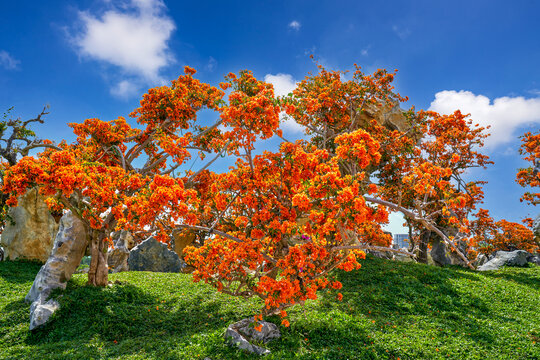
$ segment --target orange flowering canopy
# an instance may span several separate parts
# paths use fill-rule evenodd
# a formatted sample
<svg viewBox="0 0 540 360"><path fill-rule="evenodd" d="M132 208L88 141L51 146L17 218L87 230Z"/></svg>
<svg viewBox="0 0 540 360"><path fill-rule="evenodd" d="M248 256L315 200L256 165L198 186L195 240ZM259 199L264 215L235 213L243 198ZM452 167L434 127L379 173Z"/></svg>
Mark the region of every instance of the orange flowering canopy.
<svg viewBox="0 0 540 360"><path fill-rule="evenodd" d="M311 135L310 142L318 148L328 150L330 157L338 157L341 175L363 176L364 189L371 189L364 199L369 202L387 206L390 210L402 212L416 230L426 229L434 232L457 252L456 241L449 237L457 232L460 240L466 240L468 217L482 199L481 181L465 183L461 176L469 167L484 167L491 163L486 156L479 152L486 135L483 128L474 125L471 119L457 111L450 115L441 115L434 112L400 111L398 104L408 99L393 92L392 80L395 74L380 69L372 75L365 75L357 65L350 80L344 80L344 74L337 71L328 71L319 65L319 73L300 82L291 95L282 99L286 112L298 123L305 126L307 134ZM400 128L389 126L369 115L383 110L389 115L397 113L402 115L403 121ZM365 153L356 150L355 146L361 147L371 141L376 142L376 148L368 146ZM462 253L462 260L469 262ZM458 230L449 232L448 227Z"/></svg>
<svg viewBox="0 0 540 360"><path fill-rule="evenodd" d="M454 228L463 240L467 240L469 218L476 207L483 200L482 181L465 182L462 176L469 167L485 167L492 162L479 151L486 136L482 127L474 126L472 120L458 111L450 115L441 115L437 113L421 111L415 114L414 127L404 137L397 137L399 142L403 139L404 145L389 144L388 161L384 163L378 177L384 185L382 197L407 208L417 210L416 217L424 219L416 224L425 229L428 222L440 229ZM411 140L418 139L415 146L411 147ZM427 226L428 230L436 231L431 226Z"/></svg>
<svg viewBox="0 0 540 360"><path fill-rule="evenodd" d="M206 281L226 293L243 297L258 296L264 301L263 314L278 313L285 318L287 307L315 298L320 289L340 289L341 283L332 279L331 271L336 268L348 271L359 268L365 249L390 250L391 238L380 226L388 222L388 209L403 212L411 221L438 234L453 248L457 248L445 227L458 228L460 233L468 233L467 215L482 198L481 182L464 183L460 176L468 167L488 165L488 158L476 151L485 136L482 128L473 128L471 120L459 112L449 115L428 112L400 111L398 103L407 99L392 91L393 74L382 69L365 76L357 65L350 80L345 80L342 72L326 70L320 65L318 74L306 77L289 96L276 99L272 85L259 81L248 71L228 74L218 88L201 82L193 77L195 70L187 67L184 74L167 86L150 89L132 115L141 128L133 128L122 118L107 122L90 118L82 124L71 124L77 137L76 143L45 151L37 158L28 157L8 170L4 191L11 193L10 204L30 186L40 185L42 192L52 196L51 206L69 208L91 227L97 257L112 229L125 229L137 233L155 233L160 240L167 241L172 230L179 229L197 234L197 244L184 250L186 262L195 268L194 279ZM282 143L278 151L253 155L256 140L282 135L279 125L281 111L306 128L310 140ZM366 115L387 107L405 116L404 128L389 127ZM236 156L236 164L220 175L209 170L210 165L224 155ZM196 152L201 159L214 154L197 172L182 167ZM202 123L197 116L202 109L214 111L219 119L213 124ZM174 171L186 170L182 177L173 177ZM224 90L231 89L226 101Z"/></svg>
<svg viewBox="0 0 540 360"><path fill-rule="evenodd" d="M525 219L526 226L513 222L509 222L503 219L495 223L489 215L487 210L481 209L480 210L476 220L471 223L471 231L474 235L472 238L472 245L481 253L489 254L499 250L505 251L524 250L531 253L536 253L540 252L540 243L534 239L534 234L529 228L531 224L526 224L533 221L530 219Z"/></svg>
<svg viewBox="0 0 540 360"><path fill-rule="evenodd" d="M228 173L217 175L215 182L210 186L211 195L203 212L220 214L211 228L215 235L207 239L201 247L187 249L186 261L195 267L194 277L212 284L222 291L235 295L261 297L265 302L265 312L270 313L303 301L316 298L316 292L327 287L340 288L342 284L330 280L328 272L335 267L349 271L360 267L358 260L364 257L364 253L358 250L352 251L358 243L357 234L364 234L374 226L387 220L386 210L368 206L361 196L366 191L360 177L341 176L338 158L330 159L328 152L305 142L282 143L279 153L267 152L248 161L240 159ZM376 145L372 140L361 149L357 147L358 152L363 152L362 161L367 166L370 151L375 151ZM388 245L391 239L387 236L378 240L384 245ZM352 153L353 158L359 155Z"/></svg>
<svg viewBox="0 0 540 360"><path fill-rule="evenodd" d="M172 177L173 172L190 160L192 151L198 151L201 158L210 153L218 153L212 162L224 153L237 153L243 148L250 152L257 138L269 138L279 123L279 108L275 103L271 85L256 80L250 72L241 72L238 77L230 73L222 87L232 86L234 91L230 94L228 105L223 99L224 91L193 78L194 70L186 66L185 73L168 86L150 89L141 102L141 106L131 114L142 128L132 128L123 117L110 121L87 119L81 124L70 124L78 138L73 144L62 143L58 148L46 150L37 157L26 157L7 170L3 191L10 194L9 205L16 205L18 195L23 194L28 187L39 186L42 193L50 196L49 205L58 209L69 209L91 229L92 245L96 247L95 255L102 253L103 243L114 229L123 229L138 233L155 233L159 240L167 241L169 237L168 229L176 224L196 224L198 214L192 210L200 207L193 180L198 174L188 170L183 178ZM197 113L204 109L215 110L221 119L211 126L202 126L197 121ZM97 266L106 267L106 257ZM220 130L219 124L225 125L227 130ZM101 285L107 283L102 278ZM93 269L92 264L89 279Z"/></svg>
<svg viewBox="0 0 540 360"><path fill-rule="evenodd" d="M532 191L527 191L520 200L528 202L529 204L536 205L540 203L540 191L538 190L540 187L540 131L535 134L528 132L521 136L522 142L521 146L519 150L520 154L523 155L525 160L531 163L532 166L519 170L516 177L516 181L523 187L533 187Z"/></svg>

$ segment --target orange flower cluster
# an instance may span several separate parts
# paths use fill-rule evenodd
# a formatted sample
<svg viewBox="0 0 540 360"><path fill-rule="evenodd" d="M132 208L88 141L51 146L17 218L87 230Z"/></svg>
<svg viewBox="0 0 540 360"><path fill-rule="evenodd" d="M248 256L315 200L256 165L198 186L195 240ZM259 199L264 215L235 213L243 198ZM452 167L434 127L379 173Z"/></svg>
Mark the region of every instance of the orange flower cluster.
<svg viewBox="0 0 540 360"><path fill-rule="evenodd" d="M335 138L335 143L337 144L336 153L338 159L350 161L351 160L357 161L359 167L363 169L371 165L377 165L382 157L379 151L380 146L378 142L371 137L367 132L361 129L359 129L353 132L341 134Z"/></svg>
<svg viewBox="0 0 540 360"><path fill-rule="evenodd" d="M522 143L519 151L521 155L524 155L524 159L532 164L529 168L520 169L516 176L516 182L523 187L529 186L533 188L533 191L526 191L520 200L525 201L533 205L540 204L540 191L537 190L540 188L540 131L535 134L528 132L521 136Z"/></svg>
<svg viewBox="0 0 540 360"><path fill-rule="evenodd" d="M226 77L229 85L233 90L229 96L229 106L223 107L220 111L223 124L233 128L229 131L226 131L223 135L224 139L232 142L232 148L236 148L241 147L249 150L253 150L253 144L257 136L263 139L271 138L278 130L280 108L275 101L273 87L271 84L257 80L250 71L241 71L239 77L231 73Z"/></svg>

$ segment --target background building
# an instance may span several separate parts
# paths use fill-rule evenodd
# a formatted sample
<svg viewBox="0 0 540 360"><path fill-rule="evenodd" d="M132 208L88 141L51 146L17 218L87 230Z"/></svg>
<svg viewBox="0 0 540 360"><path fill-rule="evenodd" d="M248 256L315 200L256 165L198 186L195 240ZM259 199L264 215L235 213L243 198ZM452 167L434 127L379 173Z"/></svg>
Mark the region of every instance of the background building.
<svg viewBox="0 0 540 360"><path fill-rule="evenodd" d="M409 246L409 240L408 242L409 235L407 234L394 234L393 237L393 244L394 248L400 249L401 248L408 248Z"/></svg>

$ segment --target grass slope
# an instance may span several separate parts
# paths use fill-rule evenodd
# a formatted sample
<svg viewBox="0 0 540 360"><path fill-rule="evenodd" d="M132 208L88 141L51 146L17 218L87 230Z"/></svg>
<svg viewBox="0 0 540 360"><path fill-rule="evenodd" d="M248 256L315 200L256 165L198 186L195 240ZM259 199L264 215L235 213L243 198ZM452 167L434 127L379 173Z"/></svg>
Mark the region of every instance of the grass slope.
<svg viewBox="0 0 540 360"><path fill-rule="evenodd" d="M498 272L479 273L457 268L444 269L413 263L399 263L368 257L361 270L349 273L337 272L336 276L343 282L343 302L335 301L335 294L323 293L318 300L289 310L291 328L281 327L282 338L267 345L272 352L266 359L540 359L540 265L522 269L508 268ZM207 285L193 283L189 275L139 272L130 272L111 275L109 280L121 282L105 289L98 289L85 286L86 275L75 275L59 300L62 307L46 327L32 333L28 331L29 305L24 303L24 298L39 268L34 262L0 262L0 359L205 359L248 359L257 357L225 345L221 336L228 324L256 313L260 303L256 300L244 301L218 293ZM269 318L279 325L279 318Z"/></svg>

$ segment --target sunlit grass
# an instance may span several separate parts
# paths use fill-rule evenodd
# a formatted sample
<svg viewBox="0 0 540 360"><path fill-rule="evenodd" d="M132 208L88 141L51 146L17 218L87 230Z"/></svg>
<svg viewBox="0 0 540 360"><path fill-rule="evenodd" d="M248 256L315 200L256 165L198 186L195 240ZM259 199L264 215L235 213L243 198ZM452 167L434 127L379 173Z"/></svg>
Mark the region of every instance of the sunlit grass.
<svg viewBox="0 0 540 360"><path fill-rule="evenodd" d="M266 345L273 352L265 359L540 359L540 267L508 268L498 272L478 273L458 268L443 269L412 263L397 263L370 257L364 261L361 270L348 273L338 272L334 273L343 283L343 302L337 302L334 293L322 293L318 300L289 310L290 328L281 327L282 338ZM256 357L230 347L224 343L222 336L228 324L255 314L261 303L255 299L247 301L220 294L207 285L192 283L190 275L137 272L113 274L109 279L117 284L104 289L85 287L86 275L75 275L59 300L62 307L45 328L32 332L28 331L29 304L24 303L24 298L39 268L38 264L25 262L0 262L0 359L194 359L247 359ZM268 319L279 324L278 317Z"/></svg>

